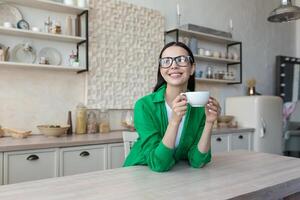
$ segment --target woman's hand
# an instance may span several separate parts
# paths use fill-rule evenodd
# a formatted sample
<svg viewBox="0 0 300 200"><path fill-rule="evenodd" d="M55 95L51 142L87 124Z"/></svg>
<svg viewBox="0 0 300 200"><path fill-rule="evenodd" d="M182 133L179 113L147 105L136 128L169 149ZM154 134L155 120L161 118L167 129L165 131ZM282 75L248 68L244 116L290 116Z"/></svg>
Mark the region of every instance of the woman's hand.
<svg viewBox="0 0 300 200"><path fill-rule="evenodd" d="M206 123L209 123L213 124L215 120L216 120L219 115L221 111L221 108L217 100L212 97L210 97L208 102L205 107L206 121Z"/></svg>
<svg viewBox="0 0 300 200"><path fill-rule="evenodd" d="M185 114L187 110L187 99L185 95L179 95L173 100L172 105L172 121L176 123L180 123L180 122L182 118Z"/></svg>

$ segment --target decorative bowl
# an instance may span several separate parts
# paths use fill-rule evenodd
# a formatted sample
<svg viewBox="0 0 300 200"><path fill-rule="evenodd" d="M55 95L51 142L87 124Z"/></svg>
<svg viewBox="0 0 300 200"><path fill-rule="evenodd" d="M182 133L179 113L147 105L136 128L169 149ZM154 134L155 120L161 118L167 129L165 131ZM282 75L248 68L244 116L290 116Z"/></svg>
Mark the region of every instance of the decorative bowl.
<svg viewBox="0 0 300 200"><path fill-rule="evenodd" d="M67 131L70 127L70 125L40 125L36 127L39 129L40 133L41 133L47 136L58 137L63 135L66 134Z"/></svg>
<svg viewBox="0 0 300 200"><path fill-rule="evenodd" d="M234 117L235 116L227 115L221 115L223 116L219 116L217 120L219 124L220 123L228 123L232 121Z"/></svg>

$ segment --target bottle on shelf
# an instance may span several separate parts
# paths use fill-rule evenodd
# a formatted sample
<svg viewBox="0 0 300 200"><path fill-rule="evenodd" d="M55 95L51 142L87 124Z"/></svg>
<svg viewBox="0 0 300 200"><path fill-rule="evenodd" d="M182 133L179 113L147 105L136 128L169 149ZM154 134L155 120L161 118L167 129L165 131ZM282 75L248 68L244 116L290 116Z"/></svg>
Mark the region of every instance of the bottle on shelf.
<svg viewBox="0 0 300 200"><path fill-rule="evenodd" d="M75 129L76 134L86 134L87 120L87 109L85 105L81 103L79 104L78 105L76 109L76 131Z"/></svg>
<svg viewBox="0 0 300 200"><path fill-rule="evenodd" d="M97 118L96 111L94 110L89 110L87 118L87 132L88 134L92 134L97 133Z"/></svg>
<svg viewBox="0 0 300 200"><path fill-rule="evenodd" d="M109 118L109 114L107 109L102 109L100 113L100 117L99 130L100 133L108 133L110 131Z"/></svg>
<svg viewBox="0 0 300 200"><path fill-rule="evenodd" d="M67 16L66 19L66 25L65 34L68 35L72 36L73 34L72 21L72 17L71 16Z"/></svg>
<svg viewBox="0 0 300 200"><path fill-rule="evenodd" d="M72 135L73 133L72 129L73 131L72 123L72 116L71 111L68 111L68 117L67 124L70 125L70 126L67 132L67 135Z"/></svg>

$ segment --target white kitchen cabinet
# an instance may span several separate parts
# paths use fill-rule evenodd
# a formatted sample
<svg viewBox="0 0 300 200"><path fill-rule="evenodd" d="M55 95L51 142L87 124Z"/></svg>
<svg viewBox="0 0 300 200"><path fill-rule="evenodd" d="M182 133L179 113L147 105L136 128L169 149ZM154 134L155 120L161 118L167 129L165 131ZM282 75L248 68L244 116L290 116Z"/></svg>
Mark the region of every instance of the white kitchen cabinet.
<svg viewBox="0 0 300 200"><path fill-rule="evenodd" d="M108 169L120 168L123 165L125 152L124 151L124 144L122 143L116 143L114 144L109 144L107 145L108 149Z"/></svg>
<svg viewBox="0 0 300 200"><path fill-rule="evenodd" d="M86 145L88 146L71 147L65 148L61 148L60 151L60 176L63 176L75 174L88 172L107 169L107 145Z"/></svg>
<svg viewBox="0 0 300 200"><path fill-rule="evenodd" d="M223 152L231 151L236 150L246 150L250 151L254 148L252 147L253 143L252 140L252 135L253 133L248 132L244 132L242 133L238 133L220 134L212 135L211 142L211 149L212 153Z"/></svg>
<svg viewBox="0 0 300 200"><path fill-rule="evenodd" d="M6 152L4 154L3 166L4 170L3 179L4 184L8 184L26 181L36 180L41 179L54 177L58 176L58 149L43 149L41 150L20 151Z"/></svg>
<svg viewBox="0 0 300 200"><path fill-rule="evenodd" d="M0 185L4 184L3 183L3 153L0 153Z"/></svg>
<svg viewBox="0 0 300 200"><path fill-rule="evenodd" d="M212 135L211 140L211 151L212 153L223 152L229 151L230 147L229 148L230 142L229 144L230 140L229 137L231 136L228 134L219 134L215 135Z"/></svg>
<svg viewBox="0 0 300 200"><path fill-rule="evenodd" d="M231 135L231 149L229 150L236 150L241 149L248 150L252 150L252 140L251 138L252 134L250 133L236 133Z"/></svg>

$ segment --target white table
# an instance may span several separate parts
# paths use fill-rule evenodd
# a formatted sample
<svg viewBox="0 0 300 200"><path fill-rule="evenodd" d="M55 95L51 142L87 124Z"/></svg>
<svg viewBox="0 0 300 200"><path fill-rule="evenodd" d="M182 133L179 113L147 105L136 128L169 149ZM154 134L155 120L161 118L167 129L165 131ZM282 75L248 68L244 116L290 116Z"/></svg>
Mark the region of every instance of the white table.
<svg viewBox="0 0 300 200"><path fill-rule="evenodd" d="M213 161L202 169L195 169L190 167L184 162L177 164L170 172L158 173L150 171L146 166L137 166L89 173L71 176L48 179L2 186L0 186L0 200L79 200L120 199L124 200L161 199L214 199L212 200L234 198L241 199L278 199L295 193L300 192L300 159L275 155L242 151L235 151L218 154L213 157Z"/></svg>

